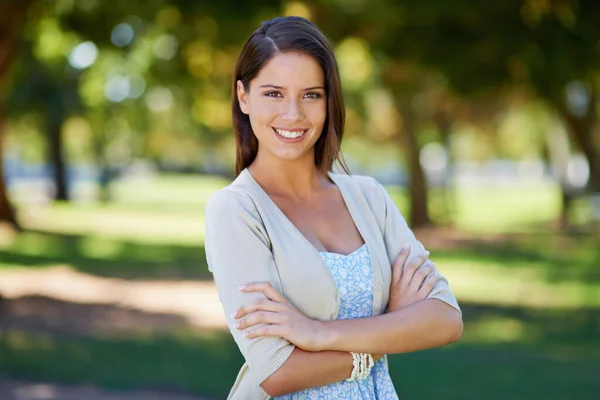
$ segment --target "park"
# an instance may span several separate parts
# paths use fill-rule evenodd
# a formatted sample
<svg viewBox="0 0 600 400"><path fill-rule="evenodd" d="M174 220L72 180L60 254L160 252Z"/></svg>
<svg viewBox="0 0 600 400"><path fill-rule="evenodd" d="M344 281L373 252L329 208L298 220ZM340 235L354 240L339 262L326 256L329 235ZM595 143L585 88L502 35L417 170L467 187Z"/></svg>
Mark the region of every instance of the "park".
<svg viewBox="0 0 600 400"><path fill-rule="evenodd" d="M155 399L210 400L225 398L244 360L230 334L205 256L205 207L211 195L232 182L236 151L231 129L231 73L243 41L261 21L279 15L302 15L321 27L335 47L346 101L346 132L341 148L352 173L373 176L384 185L452 288L463 311L464 332L459 342L442 348L388 356L391 376L401 399L594 399L600 389L600 268L600 33L593 15L600 15L600 5L593 1L516 1L475 4L468 2L323 1L191 2L163 0L116 2L10 0L0 5L0 186L0 398L10 400L62 399L121 400Z"/></svg>

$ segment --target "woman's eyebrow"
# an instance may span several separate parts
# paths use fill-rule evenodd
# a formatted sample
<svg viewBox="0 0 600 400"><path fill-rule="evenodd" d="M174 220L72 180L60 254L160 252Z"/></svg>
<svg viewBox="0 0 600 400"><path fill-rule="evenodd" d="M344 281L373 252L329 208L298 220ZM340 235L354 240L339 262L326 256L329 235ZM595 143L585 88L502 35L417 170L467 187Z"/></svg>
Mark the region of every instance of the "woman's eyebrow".
<svg viewBox="0 0 600 400"><path fill-rule="evenodd" d="M272 84L263 84L265 85L261 85L260 88L270 88L281 89L285 89L281 86L280 86Z"/></svg>
<svg viewBox="0 0 600 400"><path fill-rule="evenodd" d="M261 85L260 88L269 88L280 89L284 89L286 88L278 85L270 84L263 84L265 85ZM320 89L324 90L326 89L322 86L314 86L312 87L311 87L303 89L303 91L306 91Z"/></svg>

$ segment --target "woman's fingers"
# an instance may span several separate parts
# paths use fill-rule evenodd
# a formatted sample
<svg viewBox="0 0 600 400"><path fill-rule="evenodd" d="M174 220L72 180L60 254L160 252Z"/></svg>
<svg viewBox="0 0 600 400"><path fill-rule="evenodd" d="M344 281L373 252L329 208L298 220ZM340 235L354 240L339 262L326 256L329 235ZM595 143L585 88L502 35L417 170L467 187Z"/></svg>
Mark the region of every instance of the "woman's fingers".
<svg viewBox="0 0 600 400"><path fill-rule="evenodd" d="M241 306L237 311L232 314L232 318L239 319L250 313L258 311L262 311L277 312L283 310L282 304L268 299L259 299Z"/></svg>
<svg viewBox="0 0 600 400"><path fill-rule="evenodd" d="M392 286L401 280L402 274L403 269L407 259L410 252L410 245L406 243L394 261L392 268Z"/></svg>
<svg viewBox="0 0 600 400"><path fill-rule="evenodd" d="M438 270L434 268L434 270L426 279L419 290L419 292L427 296L429 295L439 280L441 276Z"/></svg>
<svg viewBox="0 0 600 400"><path fill-rule="evenodd" d="M277 325L267 325L251 330L244 332L243 336L247 338L254 338L266 336L276 336L285 337L284 333L281 326Z"/></svg>
<svg viewBox="0 0 600 400"><path fill-rule="evenodd" d="M279 313L267 311L258 311L250 314L245 318L240 320L239 322L235 324L235 328L239 330L245 329L252 326L260 324L277 324L283 321L283 316Z"/></svg>
<svg viewBox="0 0 600 400"><path fill-rule="evenodd" d="M414 272L413 277L410 283L410 288L413 292L417 292L421 288L423 284L426 280L435 270L435 264L428 260L422 265Z"/></svg>
<svg viewBox="0 0 600 400"><path fill-rule="evenodd" d="M422 256L417 257L410 262L405 265L401 280L401 286L406 289L411 283L415 274L428 259L430 253L427 251Z"/></svg>

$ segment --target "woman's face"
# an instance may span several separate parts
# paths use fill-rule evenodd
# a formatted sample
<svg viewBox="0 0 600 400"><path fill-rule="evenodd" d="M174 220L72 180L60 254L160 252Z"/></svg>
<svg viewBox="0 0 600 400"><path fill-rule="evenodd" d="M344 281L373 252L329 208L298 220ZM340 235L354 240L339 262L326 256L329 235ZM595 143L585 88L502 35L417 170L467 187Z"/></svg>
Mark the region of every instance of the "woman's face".
<svg viewBox="0 0 600 400"><path fill-rule="evenodd" d="M241 81L237 81L237 92L242 112L249 115L252 129L259 142L258 157L273 157L286 160L296 160L306 157L314 159L314 145L322 133L327 113L324 72L312 57L296 52L291 52L274 56L250 83L249 92L245 92Z"/></svg>

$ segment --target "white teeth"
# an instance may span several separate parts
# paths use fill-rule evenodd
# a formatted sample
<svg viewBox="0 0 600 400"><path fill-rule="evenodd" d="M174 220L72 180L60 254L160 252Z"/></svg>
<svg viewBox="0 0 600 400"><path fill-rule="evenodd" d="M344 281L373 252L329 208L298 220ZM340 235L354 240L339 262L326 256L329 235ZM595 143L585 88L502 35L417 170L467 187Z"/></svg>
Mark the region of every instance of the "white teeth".
<svg viewBox="0 0 600 400"><path fill-rule="evenodd" d="M293 132L281 129L275 129L278 134L284 137L289 138L297 138L301 136L305 131L301 131Z"/></svg>

